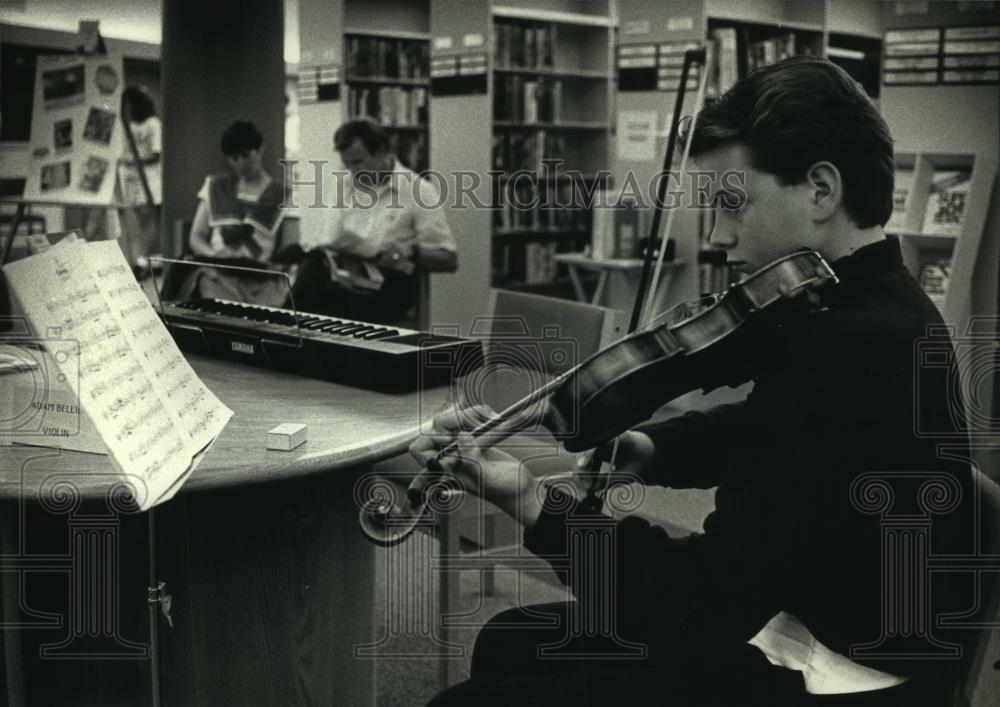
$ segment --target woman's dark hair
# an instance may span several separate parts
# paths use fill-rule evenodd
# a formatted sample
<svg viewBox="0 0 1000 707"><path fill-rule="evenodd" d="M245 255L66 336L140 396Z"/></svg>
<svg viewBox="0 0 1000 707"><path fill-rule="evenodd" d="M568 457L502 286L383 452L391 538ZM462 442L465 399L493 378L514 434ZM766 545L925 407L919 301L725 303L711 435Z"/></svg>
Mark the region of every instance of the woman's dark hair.
<svg viewBox="0 0 1000 707"><path fill-rule="evenodd" d="M754 168L777 176L782 184L799 184L805 180L808 169L817 162L827 161L836 166L843 180L845 211L860 229L885 224L891 215L894 177L893 144L887 125L861 87L841 68L822 58L799 56L759 68L734 84L724 95L701 111L690 136L692 157L727 144L740 144L749 148Z"/></svg>
<svg viewBox="0 0 1000 707"><path fill-rule="evenodd" d="M140 123L157 114L154 102L152 98L144 87L137 85L125 88L122 93L121 98L122 103L128 105L131 120L136 123Z"/></svg>
<svg viewBox="0 0 1000 707"><path fill-rule="evenodd" d="M336 131L334 135L334 146L337 151L341 152L349 148L356 140L360 140L367 151L372 154L388 150L390 146L389 136L379 124L369 119L354 119L343 123Z"/></svg>
<svg viewBox="0 0 1000 707"><path fill-rule="evenodd" d="M259 150L263 144L263 136L259 129L251 121L239 120L234 122L223 132L220 143L223 154L227 156L233 156L251 150Z"/></svg>

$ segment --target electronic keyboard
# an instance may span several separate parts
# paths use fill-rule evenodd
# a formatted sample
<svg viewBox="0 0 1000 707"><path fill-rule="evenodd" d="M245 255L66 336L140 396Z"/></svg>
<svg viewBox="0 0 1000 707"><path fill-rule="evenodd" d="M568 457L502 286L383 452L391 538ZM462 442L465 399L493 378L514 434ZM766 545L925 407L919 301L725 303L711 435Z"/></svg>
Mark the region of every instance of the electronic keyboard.
<svg viewBox="0 0 1000 707"><path fill-rule="evenodd" d="M428 333L410 329L298 312L291 310L219 299L197 299L160 304L159 313L180 348L185 351L242 362L385 392L402 392L445 384L480 367L483 361L482 342L459 337Z"/></svg>

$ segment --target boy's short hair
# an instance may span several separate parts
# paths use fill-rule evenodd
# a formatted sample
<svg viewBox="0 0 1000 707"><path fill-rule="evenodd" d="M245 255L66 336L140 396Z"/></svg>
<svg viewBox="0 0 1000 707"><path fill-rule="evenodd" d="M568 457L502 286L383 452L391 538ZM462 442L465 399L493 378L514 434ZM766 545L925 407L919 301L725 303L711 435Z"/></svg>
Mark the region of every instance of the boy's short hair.
<svg viewBox="0 0 1000 707"><path fill-rule="evenodd" d="M828 161L840 171L844 186L843 204L849 217L861 228L884 225L891 215L894 177L893 144L887 125L861 87L844 70L823 58L798 56L759 68L735 83L724 95L701 111L690 136L690 155L695 156L726 144L740 144L749 148L754 168L777 176L782 184L799 184L805 180L808 169L817 162Z"/></svg>
<svg viewBox="0 0 1000 707"><path fill-rule="evenodd" d="M349 148L358 139L369 153L373 154L390 150L390 140L388 135L381 125L369 119L353 119L344 123L336 130L333 140L336 151L341 152Z"/></svg>
<svg viewBox="0 0 1000 707"><path fill-rule="evenodd" d="M259 150L263 144L263 135L253 122L242 120L237 120L227 127L223 133L220 142L222 152L226 156L234 156L250 150Z"/></svg>

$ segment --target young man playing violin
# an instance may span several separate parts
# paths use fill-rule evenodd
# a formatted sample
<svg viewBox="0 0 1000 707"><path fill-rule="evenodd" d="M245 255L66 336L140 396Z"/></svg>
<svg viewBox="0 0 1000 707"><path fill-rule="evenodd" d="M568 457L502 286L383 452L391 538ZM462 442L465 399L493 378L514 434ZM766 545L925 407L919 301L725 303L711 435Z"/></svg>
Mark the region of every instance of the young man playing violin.
<svg viewBox="0 0 1000 707"><path fill-rule="evenodd" d="M480 494L523 524L525 547L554 564L578 601L503 613L482 629L474 652L471 679L441 693L431 705L800 705L950 705L957 659L940 645L959 646L964 636L939 629L938 616L974 606L966 577L946 573L898 578L888 566L887 517L925 518L931 553L968 552L972 542L970 468L959 453L943 459L935 436L918 432L915 421L953 441L958 433L949 406L949 368L921 368L916 351L941 316L903 265L898 242L882 233L893 206L893 146L886 124L857 84L843 70L820 58L798 57L756 70L699 113L688 140L699 170L710 172L715 225L710 242L727 253L729 262L747 274L802 248L823 255L839 279L812 292L813 311L790 326L774 325L759 348L740 353L738 365L751 367L753 390L745 401L642 426L620 436L613 477L673 488L717 488L714 511L704 520L704 532L679 539L635 516L615 521L529 474L513 457L475 442L459 419L482 414L439 416L432 434L415 441L410 452L424 464L444 446L457 441L457 451L439 462L469 492ZM573 630L588 621L581 607L605 612L597 636ZM574 541L588 521L610 540L606 545ZM931 504L922 484L930 479L947 498Z"/></svg>

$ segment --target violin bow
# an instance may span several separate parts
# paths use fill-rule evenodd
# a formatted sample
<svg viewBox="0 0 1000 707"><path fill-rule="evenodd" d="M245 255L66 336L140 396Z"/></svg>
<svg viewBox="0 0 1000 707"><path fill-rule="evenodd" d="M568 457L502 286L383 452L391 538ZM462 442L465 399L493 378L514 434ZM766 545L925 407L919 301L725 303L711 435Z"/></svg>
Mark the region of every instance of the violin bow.
<svg viewBox="0 0 1000 707"><path fill-rule="evenodd" d="M686 51L671 124L661 177L659 181L647 246L628 330L631 334L647 322L652 313L668 240L672 230L676 209L670 209L662 239L658 239L673 159L676 148L688 77L692 65L698 63L703 67L688 135L695 129L698 114L702 107L710 68L709 61L710 52L704 46L698 49ZM686 177L691 141L686 139L679 171L679 181L682 187ZM650 287L650 272L653 260L653 244L661 242Z"/></svg>
<svg viewBox="0 0 1000 707"><path fill-rule="evenodd" d="M626 335L634 333L639 327L641 322L645 325L651 317L669 236L672 229L675 209L670 209L654 269L653 260L654 243L657 243L677 140L689 74L693 65L700 64L702 69L691 126L692 131L703 103L709 70L709 52L705 45L699 48L685 51L680 80L675 100L661 176L657 186L657 194L639 282ZM603 510L603 501L591 483L583 502L598 511ZM682 186L687 172L690 144L688 139L685 143L679 174ZM599 473L601 462L595 453L583 474L595 475ZM619 438L615 437L608 463L610 467L614 467L619 445ZM650 287L650 275L652 269L652 284Z"/></svg>

